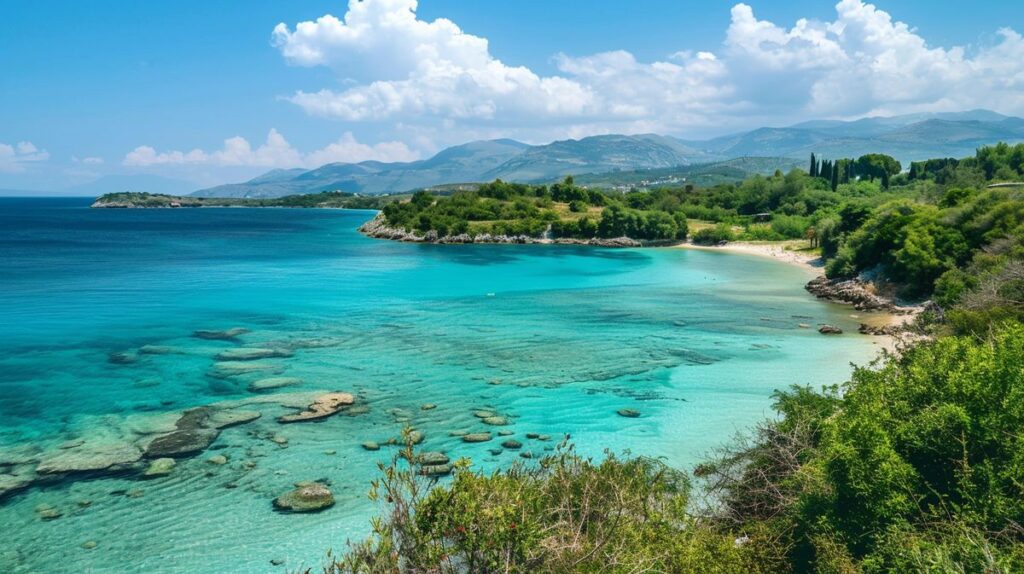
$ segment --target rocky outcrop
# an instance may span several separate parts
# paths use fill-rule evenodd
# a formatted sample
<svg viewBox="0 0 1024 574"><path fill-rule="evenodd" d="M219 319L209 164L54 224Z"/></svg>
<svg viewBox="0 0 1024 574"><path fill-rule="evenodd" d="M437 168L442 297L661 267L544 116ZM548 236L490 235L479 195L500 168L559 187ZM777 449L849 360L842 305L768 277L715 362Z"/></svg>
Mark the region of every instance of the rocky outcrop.
<svg viewBox="0 0 1024 574"><path fill-rule="evenodd" d="M335 414L344 408L354 403L354 396L348 393L339 393L327 393L316 397L314 401L304 410L295 414L285 415L278 418L278 422L287 423L305 422L319 420Z"/></svg>
<svg viewBox="0 0 1024 574"><path fill-rule="evenodd" d="M841 280L831 280L824 276L820 276L808 282L804 289L819 298L853 305L855 309L863 311L882 311L893 312L898 310L897 306L891 301L875 294L871 283L860 279Z"/></svg>
<svg viewBox="0 0 1024 574"><path fill-rule="evenodd" d="M333 506L335 502L333 495L325 485L314 482L299 483L295 489L276 498L273 502L274 507L280 510L292 512L317 512Z"/></svg>
<svg viewBox="0 0 1024 574"><path fill-rule="evenodd" d="M862 334L880 336L893 336L899 334L902 330L902 325L886 325L880 326L864 324L863 323L859 325L858 332Z"/></svg>
<svg viewBox="0 0 1024 574"><path fill-rule="evenodd" d="M838 335L843 333L842 329L836 326L826 324L819 327L818 332L825 335Z"/></svg>
<svg viewBox="0 0 1024 574"><path fill-rule="evenodd" d="M190 409L184 412L176 422L174 431L157 436L147 446L145 452L147 457L156 458L184 456L205 450L219 435L221 429L252 421L262 416L258 411L248 411L233 409L219 409L207 406Z"/></svg>
<svg viewBox="0 0 1024 574"><path fill-rule="evenodd" d="M487 233L476 235L463 234L440 236L433 230L423 234L388 226L383 215L379 214L359 228L360 232L370 237L405 242L448 244L557 244L623 248L673 244L676 241L642 241L627 237L579 239L575 238L557 238L533 237L525 235L494 235Z"/></svg>

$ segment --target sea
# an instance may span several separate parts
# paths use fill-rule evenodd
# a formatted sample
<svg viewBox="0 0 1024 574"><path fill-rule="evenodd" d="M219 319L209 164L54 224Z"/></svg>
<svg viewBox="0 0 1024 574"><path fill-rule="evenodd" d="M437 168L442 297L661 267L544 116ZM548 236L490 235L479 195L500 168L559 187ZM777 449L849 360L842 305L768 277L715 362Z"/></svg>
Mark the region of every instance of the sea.
<svg viewBox="0 0 1024 574"><path fill-rule="evenodd" d="M485 473L535 461L569 443L583 456L601 458L606 451L654 457L687 471L738 436L772 416L772 392L795 385L836 385L878 354L879 340L856 332L858 319L853 309L816 300L802 289L813 271L758 256L676 248L617 249L538 245L428 245L369 239L356 231L373 211L310 209L91 209L87 198L1 198L0 203L0 566L0 572L280 573L320 567L327 555L367 536L380 506L368 498L369 485L400 450L385 444L411 426L424 436L419 448L470 460L471 468ZM146 478L145 444L173 429L184 411L206 406L251 412L255 420L224 428L205 450L180 457L169 475ZM337 503L319 513L281 513L271 502L305 480L328 484ZM277 417L298 411L319 392L354 394L354 409L316 422L282 424ZM847 334L825 337L815 329L825 323L840 326ZM491 441L466 444L460 435L490 431ZM261 356L247 361L224 360L240 348ZM506 420L500 427L483 423L481 410ZM254 391L252 384L269 378L281 387ZM500 446L510 438L524 444L517 450Z"/></svg>

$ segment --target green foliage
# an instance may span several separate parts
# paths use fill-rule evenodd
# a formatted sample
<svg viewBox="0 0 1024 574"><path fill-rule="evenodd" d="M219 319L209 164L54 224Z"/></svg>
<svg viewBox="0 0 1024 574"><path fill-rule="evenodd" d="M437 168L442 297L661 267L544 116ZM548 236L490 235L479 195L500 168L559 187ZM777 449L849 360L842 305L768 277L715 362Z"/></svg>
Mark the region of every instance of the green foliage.
<svg viewBox="0 0 1024 574"><path fill-rule="evenodd" d="M737 546L730 534L711 530L686 513L690 485L685 475L649 458L620 458L609 453L601 462L579 457L566 446L532 466L516 464L506 470L487 475L469 470L465 463L459 463L451 482L428 491L412 469L399 469L404 460L415 460L411 454L382 469L385 477L375 485L375 496L387 496L392 511L374 523L375 536L353 547L343 559L329 565L324 572L383 573L415 572L468 573L684 572L774 572L770 542Z"/></svg>
<svg viewBox="0 0 1024 574"><path fill-rule="evenodd" d="M715 245L735 240L735 235L730 225L722 223L714 226L701 229L694 234L692 239L694 243L701 245Z"/></svg>

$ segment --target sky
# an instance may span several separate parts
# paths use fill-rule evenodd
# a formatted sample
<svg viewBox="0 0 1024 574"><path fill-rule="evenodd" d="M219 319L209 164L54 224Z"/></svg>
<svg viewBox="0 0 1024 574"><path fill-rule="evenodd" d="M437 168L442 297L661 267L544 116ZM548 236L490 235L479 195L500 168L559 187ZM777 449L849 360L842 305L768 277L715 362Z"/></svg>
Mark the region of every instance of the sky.
<svg viewBox="0 0 1024 574"><path fill-rule="evenodd" d="M605 133L657 133L697 139L766 126L782 126L806 120L983 108L1024 117L1024 16L1017 1L903 0L826 2L802 0L690 1L670 0L519 0L501 3L460 0L225 0L77 1L35 0L8 4L0 21L0 189L60 192L103 178L168 178L190 189L246 179L275 168L312 168L329 162L412 161L468 140L510 137L533 144Z"/></svg>

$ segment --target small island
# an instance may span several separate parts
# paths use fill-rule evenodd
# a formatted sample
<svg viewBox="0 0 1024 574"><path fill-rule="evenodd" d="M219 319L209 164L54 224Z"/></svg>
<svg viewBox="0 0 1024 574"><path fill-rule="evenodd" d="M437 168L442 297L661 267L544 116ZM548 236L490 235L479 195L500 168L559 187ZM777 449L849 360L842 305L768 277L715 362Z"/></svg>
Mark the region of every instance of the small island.
<svg viewBox="0 0 1024 574"><path fill-rule="evenodd" d="M91 207L112 209L125 208L166 208L239 207L318 208L380 209L384 204L409 197L406 195L392 195L366 196L338 191L326 191L321 193L294 195L275 198L212 198L138 192L119 192L105 194L99 197L92 203Z"/></svg>

